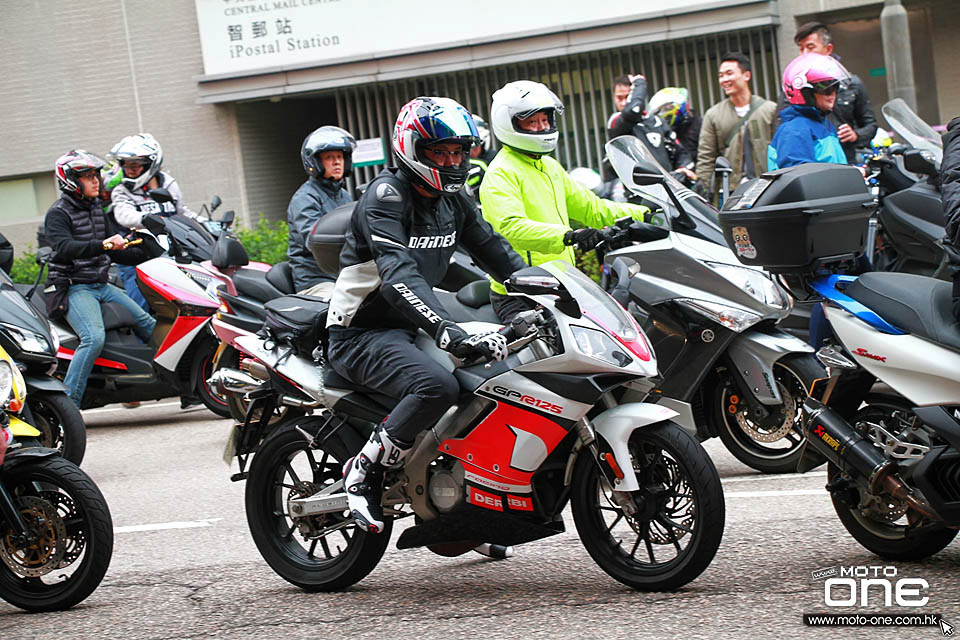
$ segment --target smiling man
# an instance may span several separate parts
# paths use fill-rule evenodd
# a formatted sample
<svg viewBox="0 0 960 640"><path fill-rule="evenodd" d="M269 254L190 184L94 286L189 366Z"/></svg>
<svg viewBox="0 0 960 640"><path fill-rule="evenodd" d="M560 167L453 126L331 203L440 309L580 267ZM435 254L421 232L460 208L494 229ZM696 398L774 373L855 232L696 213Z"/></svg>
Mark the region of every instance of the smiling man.
<svg viewBox="0 0 960 640"><path fill-rule="evenodd" d="M776 104L761 97L753 95L750 88L752 74L750 60L741 53L727 53L722 57L719 69L719 83L727 98L709 109L704 116L701 130L696 167L697 177L706 184L710 184L716 160L721 154L732 164L731 188L746 180L754 178L767 170L767 147L771 139L773 123L776 113Z"/></svg>

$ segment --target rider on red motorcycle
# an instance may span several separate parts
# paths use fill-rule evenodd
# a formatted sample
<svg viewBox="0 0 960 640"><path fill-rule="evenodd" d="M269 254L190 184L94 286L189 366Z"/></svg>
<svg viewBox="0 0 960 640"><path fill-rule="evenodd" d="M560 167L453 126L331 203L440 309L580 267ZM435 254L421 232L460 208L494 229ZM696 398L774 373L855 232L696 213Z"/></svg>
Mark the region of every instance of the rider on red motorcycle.
<svg viewBox="0 0 960 640"><path fill-rule="evenodd" d="M355 208L340 259L341 267L328 312L330 366L349 380L400 400L388 417L377 427L358 455L344 466L344 482L352 515L364 530L375 533L383 531L384 517L380 504L384 469L403 460L419 432L431 426L457 399L460 387L453 375L413 344L418 328L435 338L439 346L462 360L480 356L501 360L506 357L506 338L495 331L473 334L451 321L432 291L446 273L452 254L459 246L466 250L482 268L500 282L525 265L520 257L482 218L472 198L462 191L470 166L470 148L477 143L477 129L469 113L459 103L447 98L419 97L403 106L393 132L393 149L399 168L385 170L373 180Z"/></svg>
<svg viewBox="0 0 960 640"><path fill-rule="evenodd" d="M55 254L51 262L45 291L50 317L64 315L80 339L64 380L74 401L80 406L90 372L104 345L105 331L100 306L102 302L118 303L128 310L137 322L136 333L145 342L149 342L156 321L122 291L106 283L111 258L119 263L136 264L150 258L140 247L126 249L126 241L112 217L106 214L100 196L100 172L104 162L83 150L73 150L60 157L56 162L55 175L62 196L47 211L44 224L45 233Z"/></svg>

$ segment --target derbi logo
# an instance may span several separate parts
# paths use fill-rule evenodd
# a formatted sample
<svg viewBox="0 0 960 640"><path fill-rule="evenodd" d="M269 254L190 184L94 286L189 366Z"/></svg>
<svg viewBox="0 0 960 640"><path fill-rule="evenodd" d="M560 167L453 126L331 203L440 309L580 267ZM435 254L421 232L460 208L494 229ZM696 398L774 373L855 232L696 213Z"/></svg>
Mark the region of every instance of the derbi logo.
<svg viewBox="0 0 960 640"><path fill-rule="evenodd" d="M503 511L503 503L501 498L494 495L478 489L474 487L470 487L470 502L475 505L486 508L499 511Z"/></svg>
<svg viewBox="0 0 960 640"><path fill-rule="evenodd" d="M853 353L857 355L875 360L882 362L886 362L886 357L873 354L869 352L864 348L857 348Z"/></svg>
<svg viewBox="0 0 960 640"><path fill-rule="evenodd" d="M509 399L516 400L522 403L560 415L563 411L563 407L534 397L527 394L523 394L515 390L498 385L494 385L491 389L493 393Z"/></svg>

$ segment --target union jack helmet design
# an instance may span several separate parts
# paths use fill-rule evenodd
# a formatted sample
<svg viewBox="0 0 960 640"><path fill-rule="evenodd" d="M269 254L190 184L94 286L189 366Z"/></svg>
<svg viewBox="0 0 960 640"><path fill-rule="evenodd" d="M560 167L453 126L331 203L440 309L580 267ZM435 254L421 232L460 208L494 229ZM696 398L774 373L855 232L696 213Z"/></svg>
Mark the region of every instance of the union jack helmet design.
<svg viewBox="0 0 960 640"><path fill-rule="evenodd" d="M403 172L433 193L457 193L465 183L470 168L469 153L472 146L480 143L478 130L470 113L461 105L452 99L439 97L417 97L402 107L394 127L392 147L400 168ZM462 146L460 157L452 165L440 165L427 158L423 152L424 148L439 143L456 143Z"/></svg>
<svg viewBox="0 0 960 640"><path fill-rule="evenodd" d="M99 178L99 172L104 166L104 162L96 156L84 150L70 150L58 159L55 166L55 176L59 191L80 197L84 197L82 188L78 181L79 175L92 171L96 172Z"/></svg>

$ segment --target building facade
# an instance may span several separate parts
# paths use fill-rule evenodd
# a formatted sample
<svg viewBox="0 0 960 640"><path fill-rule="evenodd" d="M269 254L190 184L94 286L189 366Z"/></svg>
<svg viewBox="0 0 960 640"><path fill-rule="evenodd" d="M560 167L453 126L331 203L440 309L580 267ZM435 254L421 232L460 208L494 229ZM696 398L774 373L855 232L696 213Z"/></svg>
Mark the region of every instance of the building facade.
<svg viewBox="0 0 960 640"><path fill-rule="evenodd" d="M687 86L700 113L722 97L716 81L717 58L727 50L741 50L752 57L754 92L769 98L776 96L780 69L796 53L791 37L797 25L813 18L830 24L845 64L866 81L878 112L887 94L879 18L883 3L851 0L675 0L670 8L597 0L586 6L552 7L553 16L503 0L449 1L424 25L385 0L170 0L162 4L145 0L91 0L81 6L59 3L47 13L34 2L5 7L3 49L8 68L0 108L0 229L20 248L30 244L47 208L57 196L51 173L56 157L74 147L104 155L123 136L140 131L151 132L164 146L164 169L178 178L190 207L196 210L216 194L248 225L260 215L283 220L288 199L304 178L298 152L304 136L323 123L343 125L389 161L389 136L399 106L416 95L447 95L486 118L492 91L513 79L536 79L549 85L567 105L557 157L565 165L598 167L603 154L604 124L612 110L611 81L624 72L644 72L652 92L664 86ZM960 24L960 4L952 0L906 0L920 115L933 124L944 122L960 111L960 70L950 59L956 48L949 38ZM381 167L375 164L357 169L356 182L368 181Z"/></svg>

